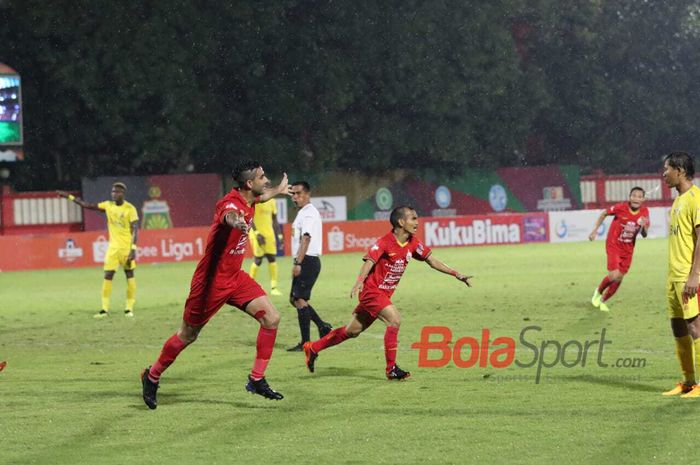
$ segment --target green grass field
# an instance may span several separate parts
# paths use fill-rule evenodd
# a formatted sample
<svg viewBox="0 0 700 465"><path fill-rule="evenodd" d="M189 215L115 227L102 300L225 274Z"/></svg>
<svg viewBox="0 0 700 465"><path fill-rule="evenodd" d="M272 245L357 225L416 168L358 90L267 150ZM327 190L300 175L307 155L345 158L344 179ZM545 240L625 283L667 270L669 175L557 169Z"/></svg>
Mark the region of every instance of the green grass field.
<svg viewBox="0 0 700 465"><path fill-rule="evenodd" d="M665 308L666 240L641 240L630 274L612 301L609 315L590 307L589 297L605 272L603 243L435 249L436 257L475 276L471 290L418 262L411 263L394 299L403 316L398 363L414 375L404 383L389 383L384 379L383 325L380 321L361 336L320 354L315 375L306 371L302 354L283 351L298 341L296 314L284 297L272 298L283 316L274 355L266 375L272 387L286 395L284 401L274 402L246 393L243 387L253 359L257 323L233 308L224 307L162 378L158 410L148 411L141 399L139 371L155 360L163 343L178 327L194 264L141 265L137 270L139 292L135 319L126 319L117 311L108 320L94 320L91 315L98 310L101 269L0 273L0 359L9 363L0 374L0 464L400 464L533 464L676 463L693 458L700 400L661 397L680 377ZM517 340L522 329L533 324L543 329L527 337L533 343L554 339L561 342L595 340L606 330L605 363L628 359L645 363L635 368L600 368L591 354L585 367L543 369L540 384L535 383L536 368L459 368L452 362L441 368L418 368L418 351L410 348L425 325L449 327L456 338L469 336L480 340L482 329ZM324 256L323 269L312 299L315 308L335 326L347 323L355 303L347 297L361 263L360 255ZM113 310L122 309L126 281L120 274L114 279ZM290 260L281 259L282 289L288 292ZM531 359L533 354L519 343L516 358Z"/></svg>

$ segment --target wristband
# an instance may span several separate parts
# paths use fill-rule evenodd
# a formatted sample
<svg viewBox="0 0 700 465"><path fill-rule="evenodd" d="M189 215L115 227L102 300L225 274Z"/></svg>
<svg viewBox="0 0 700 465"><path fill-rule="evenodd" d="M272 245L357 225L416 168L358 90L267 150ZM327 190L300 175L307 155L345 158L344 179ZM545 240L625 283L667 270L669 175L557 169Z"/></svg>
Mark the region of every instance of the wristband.
<svg viewBox="0 0 700 465"><path fill-rule="evenodd" d="M131 249L133 250L137 250L137 246L136 244L132 244Z"/></svg>
<svg viewBox="0 0 700 465"><path fill-rule="evenodd" d="M301 266L301 262L299 261L295 258L293 261L294 266Z"/></svg>
<svg viewBox="0 0 700 465"><path fill-rule="evenodd" d="M76 197L74 195L70 194L69 194L67 198L68 198L69 201L74 201Z"/></svg>

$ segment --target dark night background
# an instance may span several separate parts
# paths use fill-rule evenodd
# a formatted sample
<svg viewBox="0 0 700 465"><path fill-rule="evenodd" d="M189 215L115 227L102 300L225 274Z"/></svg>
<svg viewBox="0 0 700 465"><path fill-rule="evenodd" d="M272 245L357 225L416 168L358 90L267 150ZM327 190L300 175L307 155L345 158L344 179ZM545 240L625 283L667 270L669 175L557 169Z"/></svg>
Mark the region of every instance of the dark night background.
<svg viewBox="0 0 700 465"><path fill-rule="evenodd" d="M334 169L378 172L398 167L455 172L471 167L523 166L556 163L578 164L583 173L601 169L608 173L657 172L662 154L677 149L700 151L700 8L697 1L626 0L596 1L552 0L454 1L274 0L261 2L149 1L78 1L0 0L0 60L20 72L23 82L25 161L12 167L11 183L17 190L78 187L83 176L225 171L241 156L262 160L271 171L287 169L315 172Z"/></svg>

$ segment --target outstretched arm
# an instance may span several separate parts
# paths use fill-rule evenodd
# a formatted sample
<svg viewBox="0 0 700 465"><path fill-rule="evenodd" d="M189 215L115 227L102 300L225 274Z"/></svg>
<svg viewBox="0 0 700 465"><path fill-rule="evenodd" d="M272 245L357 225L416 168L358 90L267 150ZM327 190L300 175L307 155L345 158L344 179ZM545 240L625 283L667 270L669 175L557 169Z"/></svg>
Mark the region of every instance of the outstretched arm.
<svg viewBox="0 0 700 465"><path fill-rule="evenodd" d="M372 260L366 259L363 264L361 268L356 282L351 291L350 296L352 299L356 294L358 295L362 290L364 282L366 279L372 268L375 264Z"/></svg>
<svg viewBox="0 0 700 465"><path fill-rule="evenodd" d="M102 211L97 204L87 202L67 192L59 190L57 189L56 194L73 202L84 208L92 210Z"/></svg>
<svg viewBox="0 0 700 465"><path fill-rule="evenodd" d="M264 192L259 198L258 196L257 202L261 203L266 201L276 196L281 194L285 194L290 195L287 174L283 172L283 178L279 185L273 188L265 188Z"/></svg>
<svg viewBox="0 0 700 465"><path fill-rule="evenodd" d="M589 235L589 240L591 241L595 240L596 235L597 237L597 232L600 226L601 226L605 219L608 215L607 210L604 210L599 216L592 231Z"/></svg>
<svg viewBox="0 0 700 465"><path fill-rule="evenodd" d="M469 287L471 287L471 283L468 281L474 276L467 276L462 274L446 265L432 255L431 255L424 261L432 268L443 273L448 274L453 276L460 281L464 283Z"/></svg>

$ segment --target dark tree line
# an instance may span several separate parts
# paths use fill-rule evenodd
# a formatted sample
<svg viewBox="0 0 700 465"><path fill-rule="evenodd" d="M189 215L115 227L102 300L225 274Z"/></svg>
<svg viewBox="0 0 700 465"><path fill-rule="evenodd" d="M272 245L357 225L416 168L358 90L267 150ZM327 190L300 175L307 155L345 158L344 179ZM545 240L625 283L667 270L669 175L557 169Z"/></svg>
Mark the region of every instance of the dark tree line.
<svg viewBox="0 0 700 465"><path fill-rule="evenodd" d="M379 171L397 167L457 172L466 168L573 162L586 171L628 172L657 170L659 157L670 149L700 150L700 5L690 0L503 0L499 1L439 0L331 1L289 0L210 2L202 0L45 1L31 0L0 0L0 59L22 73L27 161L16 167L13 182L20 189L77 186L82 176L225 170L239 157L248 156L264 160L269 168L319 171L335 169Z"/></svg>

